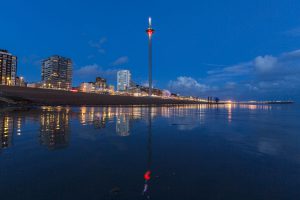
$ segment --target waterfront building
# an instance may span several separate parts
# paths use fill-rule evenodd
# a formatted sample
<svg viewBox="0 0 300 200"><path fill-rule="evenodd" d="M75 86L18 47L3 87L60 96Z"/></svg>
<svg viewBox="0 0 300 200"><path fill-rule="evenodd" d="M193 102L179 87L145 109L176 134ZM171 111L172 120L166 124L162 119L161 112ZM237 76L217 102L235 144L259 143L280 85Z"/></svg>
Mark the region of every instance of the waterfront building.
<svg viewBox="0 0 300 200"><path fill-rule="evenodd" d="M120 91L126 91L130 88L131 78L131 74L129 70L121 70L117 72L117 90Z"/></svg>
<svg viewBox="0 0 300 200"><path fill-rule="evenodd" d="M26 85L24 78L25 77L16 77L16 83L15 84L16 86L25 87Z"/></svg>
<svg viewBox="0 0 300 200"><path fill-rule="evenodd" d="M0 85L9 85L14 86L16 81L17 65L17 57L13 55L6 50L1 50L0 48Z"/></svg>
<svg viewBox="0 0 300 200"><path fill-rule="evenodd" d="M107 83L106 79L100 77L96 77L96 79L95 86L96 90L103 90L107 88Z"/></svg>
<svg viewBox="0 0 300 200"><path fill-rule="evenodd" d="M62 89L69 90L71 89L72 77L72 63L71 59L56 55L55 55L45 59L42 63L42 72L41 76L42 76L43 87L48 88Z"/></svg>
<svg viewBox="0 0 300 200"><path fill-rule="evenodd" d="M141 85L136 85L138 84L134 85L130 88L130 92L136 96L142 96L149 95L149 87ZM151 93L151 95L156 96L164 96L163 94L163 90L156 88L152 88Z"/></svg>
<svg viewBox="0 0 300 200"><path fill-rule="evenodd" d="M27 85L26 86L30 88L36 88L45 87L46 85L47 84L35 83L27 83Z"/></svg>
<svg viewBox="0 0 300 200"><path fill-rule="evenodd" d="M95 83L91 82L84 82L80 84L80 89L78 89L82 92L85 92L90 93L95 92Z"/></svg>
<svg viewBox="0 0 300 200"><path fill-rule="evenodd" d="M114 94L115 93L115 89L114 85L110 85L109 84L108 89L109 94Z"/></svg>
<svg viewBox="0 0 300 200"><path fill-rule="evenodd" d="M107 83L106 79L99 77L97 77L95 82L85 82L81 83L79 87L79 91L83 92L92 93L105 93L109 92L109 88L107 87Z"/></svg>

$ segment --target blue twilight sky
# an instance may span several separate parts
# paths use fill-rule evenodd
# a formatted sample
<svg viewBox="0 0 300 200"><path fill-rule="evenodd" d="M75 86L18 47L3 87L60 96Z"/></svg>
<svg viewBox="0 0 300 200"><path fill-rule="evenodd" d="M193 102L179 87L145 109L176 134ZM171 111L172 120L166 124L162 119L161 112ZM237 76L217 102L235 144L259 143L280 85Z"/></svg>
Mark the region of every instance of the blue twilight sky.
<svg viewBox="0 0 300 200"><path fill-rule="evenodd" d="M239 100L254 99L300 99L300 1L294 0L221 0L193 1L155 0L151 1L137 0L68 0L11 0L0 2L1 13L0 48L8 50L18 56L18 74L25 77L28 82L40 81L40 61L50 55L57 54L71 58L74 63L74 76L73 84L78 85L83 81L93 81L96 76L102 76L108 79L110 83L115 84L116 78L116 71L120 69L127 69L131 70L134 81L141 84L147 84L147 38L145 33L148 15L153 17L153 26L156 30L153 40L153 77L155 86L166 89L186 95L209 96L218 96L224 99L235 99Z"/></svg>

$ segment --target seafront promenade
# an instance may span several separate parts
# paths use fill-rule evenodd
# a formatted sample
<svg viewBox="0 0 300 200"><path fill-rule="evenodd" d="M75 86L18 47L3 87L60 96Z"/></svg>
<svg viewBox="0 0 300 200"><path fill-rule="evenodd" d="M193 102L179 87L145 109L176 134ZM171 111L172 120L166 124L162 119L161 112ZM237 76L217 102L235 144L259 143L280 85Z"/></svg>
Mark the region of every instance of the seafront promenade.
<svg viewBox="0 0 300 200"><path fill-rule="evenodd" d="M75 92L60 90L47 89L10 86L6 86L0 85L0 100L3 103L13 104L46 105L68 105L72 106L91 105L89 106L96 105L156 105L179 104L197 104L202 103L194 100L182 99L165 98L157 97L151 97L145 96L141 97L129 96L116 95L100 94L91 93Z"/></svg>

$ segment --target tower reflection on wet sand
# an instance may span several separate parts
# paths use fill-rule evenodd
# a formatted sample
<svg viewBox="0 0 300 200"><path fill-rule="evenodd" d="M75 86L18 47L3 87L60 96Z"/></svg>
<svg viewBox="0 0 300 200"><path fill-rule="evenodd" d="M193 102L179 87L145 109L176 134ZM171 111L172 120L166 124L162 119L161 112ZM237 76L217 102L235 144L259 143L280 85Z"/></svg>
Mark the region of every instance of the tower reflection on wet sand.
<svg viewBox="0 0 300 200"><path fill-rule="evenodd" d="M148 126L147 151L148 155L147 156L147 169L144 175L144 183L143 196L147 198L148 199L150 199L150 196L149 183L151 179L152 171L151 164L152 166L152 109L151 105L148 109Z"/></svg>

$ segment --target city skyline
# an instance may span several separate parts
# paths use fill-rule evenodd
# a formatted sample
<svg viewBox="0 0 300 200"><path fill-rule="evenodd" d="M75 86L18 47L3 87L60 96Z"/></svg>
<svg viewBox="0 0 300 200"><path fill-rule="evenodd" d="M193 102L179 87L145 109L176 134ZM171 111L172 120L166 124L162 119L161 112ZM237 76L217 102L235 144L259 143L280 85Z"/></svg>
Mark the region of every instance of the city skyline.
<svg viewBox="0 0 300 200"><path fill-rule="evenodd" d="M208 96L217 96L223 99L247 100L252 99L300 99L300 93L297 89L300 85L298 76L300 69L300 50L298 11L300 3L283 3L279 1L254 1L243 4L238 1L233 1L226 4L220 1L204 2L191 1L182 7L177 3L173 3L170 7L171 12L166 15L165 10L170 6L166 1L155 9L138 2L119 2L120 6L116 7L110 2L99 3L91 0L84 4L78 1L70 3L61 2L60 7L56 9L56 15L51 14L56 1L48 1L31 3L14 0L9 2L4 2L4 7L19 5L13 14L5 10L2 14L8 18L3 22L9 31L0 33L1 48L7 49L14 55L18 55L18 74L33 82L39 81L40 67L41 60L55 54L65 56L74 60L74 78L73 85L79 85L80 82L92 80L97 76L107 78L108 82L116 83L116 71L123 69L128 69L133 72L136 82L143 84L148 82L147 57L147 41L143 32L148 17L152 16L155 20L156 27L159 31L154 42L155 47L153 69L153 83L155 87L177 92L183 95ZM43 31L50 26L60 28L59 33L52 30ZM84 13L79 20L75 13L79 10ZM67 7L71 7L74 12L68 11ZM281 12L272 12L280 8ZM186 10L179 16L180 10ZM39 13L42 7L43 14ZM19 23L21 26L12 26ZM274 24L271 19L278 22ZM258 13L256 16L250 13ZM21 32L23 34L11 34Z"/></svg>

